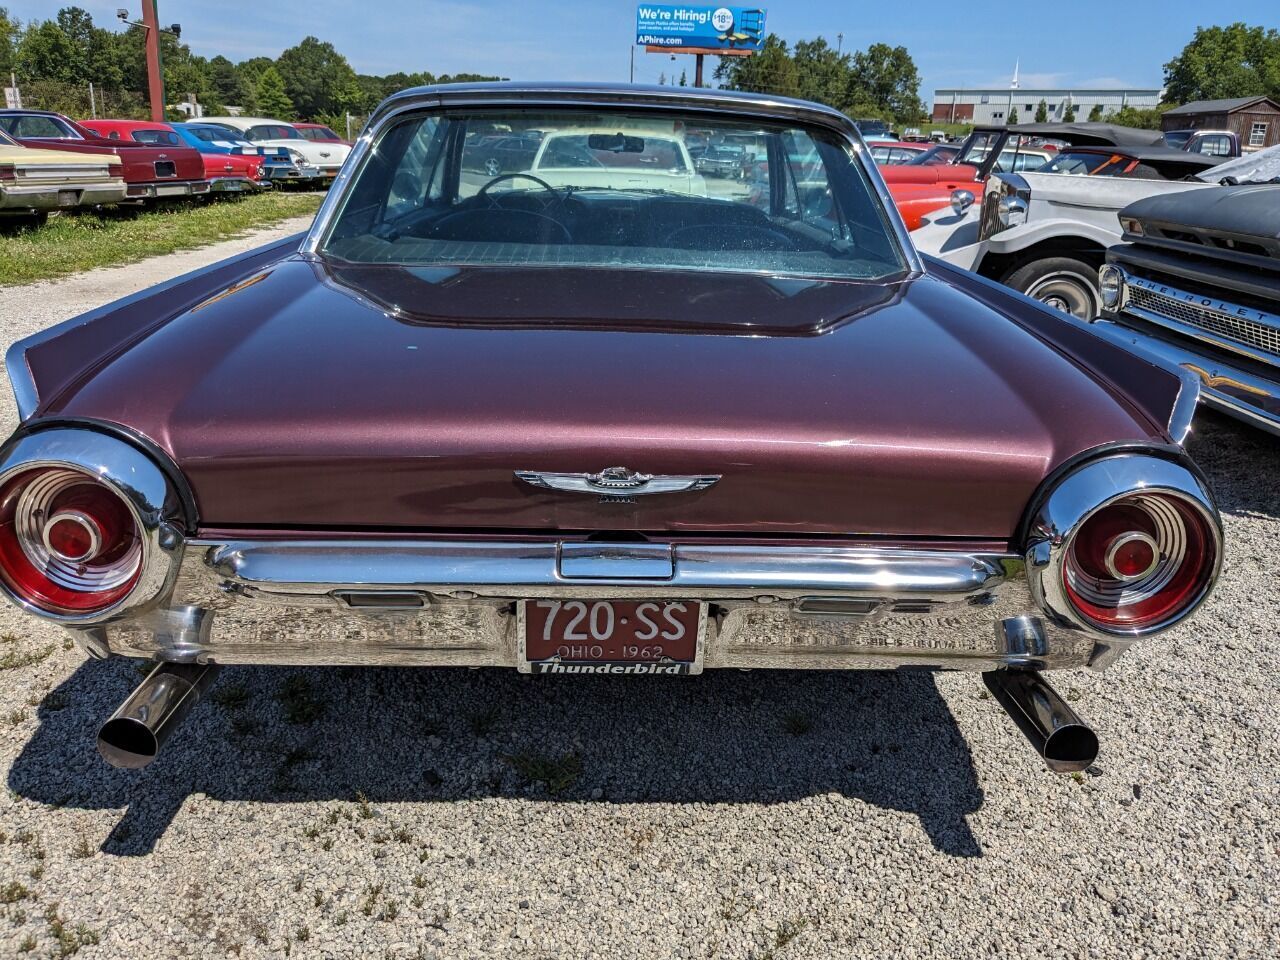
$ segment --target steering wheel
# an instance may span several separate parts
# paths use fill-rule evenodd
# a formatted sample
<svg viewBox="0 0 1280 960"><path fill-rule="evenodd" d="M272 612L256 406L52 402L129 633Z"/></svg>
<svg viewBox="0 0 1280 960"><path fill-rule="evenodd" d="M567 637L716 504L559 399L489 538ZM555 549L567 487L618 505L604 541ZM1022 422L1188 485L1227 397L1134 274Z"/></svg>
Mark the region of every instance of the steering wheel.
<svg viewBox="0 0 1280 960"><path fill-rule="evenodd" d="M555 205L562 203L566 197L561 195L557 190L545 181L529 173L518 172L499 175L486 183L476 194L476 198L487 201L490 207L500 208L501 204L496 199L489 196L489 192L492 187L500 182L517 179L526 179L534 182L552 198L542 206L544 211Z"/></svg>

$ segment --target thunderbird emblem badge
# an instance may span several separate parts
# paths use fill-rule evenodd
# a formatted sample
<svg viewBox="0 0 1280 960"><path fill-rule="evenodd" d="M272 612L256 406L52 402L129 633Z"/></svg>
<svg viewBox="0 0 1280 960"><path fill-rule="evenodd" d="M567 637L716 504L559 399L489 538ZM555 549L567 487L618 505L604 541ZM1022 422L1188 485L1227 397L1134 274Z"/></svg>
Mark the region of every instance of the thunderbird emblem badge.
<svg viewBox="0 0 1280 960"><path fill-rule="evenodd" d="M535 487L563 492L591 494L598 496L601 502L631 502L635 496L701 491L719 482L720 475L653 475L641 473L619 466L607 468L597 473L555 473L531 471L515 471L516 478Z"/></svg>

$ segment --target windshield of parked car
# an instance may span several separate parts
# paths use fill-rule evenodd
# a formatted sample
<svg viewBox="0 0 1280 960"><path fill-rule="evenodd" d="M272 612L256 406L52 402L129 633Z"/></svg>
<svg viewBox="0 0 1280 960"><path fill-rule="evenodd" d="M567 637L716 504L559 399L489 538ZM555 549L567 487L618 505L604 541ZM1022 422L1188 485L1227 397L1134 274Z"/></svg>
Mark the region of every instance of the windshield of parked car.
<svg viewBox="0 0 1280 960"><path fill-rule="evenodd" d="M250 141L261 141L285 139L305 139L299 131L291 125L281 124L251 126L244 134Z"/></svg>
<svg viewBox="0 0 1280 960"><path fill-rule="evenodd" d="M1192 135L1192 131L1189 130L1185 131L1169 131L1163 134L1163 138L1166 144L1171 147L1178 149L1183 148Z"/></svg>
<svg viewBox="0 0 1280 960"><path fill-rule="evenodd" d="M1104 153L1080 152L1065 150L1058 153L1037 171L1041 173L1057 173L1079 175L1086 175L1093 174L1109 162L1111 155Z"/></svg>
<svg viewBox="0 0 1280 960"><path fill-rule="evenodd" d="M939 144L932 147L907 161L907 165L934 165L952 163L960 152L959 146Z"/></svg>
<svg viewBox="0 0 1280 960"><path fill-rule="evenodd" d="M84 138L70 124L58 117L37 114L0 116L0 126L8 133L19 139L70 139L79 140Z"/></svg>
<svg viewBox="0 0 1280 960"><path fill-rule="evenodd" d="M836 132L796 125L690 115L592 109L560 113L493 111L432 113L398 121L381 133L344 193L318 247L322 255L349 262L441 267L460 265L595 267L761 273L836 279L871 279L902 272L907 262L884 207L848 141ZM727 138L752 143L756 163L751 177L704 173L691 159L688 142L723 144ZM527 151L494 152L492 132L506 127L518 139L526 129L544 132ZM743 161L745 149L730 153Z"/></svg>

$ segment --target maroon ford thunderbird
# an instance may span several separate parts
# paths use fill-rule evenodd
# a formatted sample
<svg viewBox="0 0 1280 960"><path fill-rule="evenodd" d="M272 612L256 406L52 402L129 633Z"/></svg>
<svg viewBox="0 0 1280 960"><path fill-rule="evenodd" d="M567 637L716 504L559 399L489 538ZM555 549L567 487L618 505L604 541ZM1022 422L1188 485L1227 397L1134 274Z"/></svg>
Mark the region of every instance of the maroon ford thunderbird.
<svg viewBox="0 0 1280 960"><path fill-rule="evenodd" d="M145 291L13 345L6 361L23 422L0 454L0 587L22 609L65 626L92 657L147 657L158 665L99 732L99 750L114 765L144 766L224 664L499 665L537 674L696 675L708 667L976 669L1053 769L1081 769L1096 755L1097 738L1041 678L1048 668L1105 667L1136 641L1183 621L1211 591L1222 559L1221 527L1210 491L1180 446L1197 399L1195 382L1137 358L1023 296L915 253L856 128L840 113L811 103L693 89L485 84L416 89L392 96L375 113L310 231ZM738 144L761 160L767 184L700 176L687 144ZM540 133L526 170L492 176L470 157L495 131Z"/></svg>

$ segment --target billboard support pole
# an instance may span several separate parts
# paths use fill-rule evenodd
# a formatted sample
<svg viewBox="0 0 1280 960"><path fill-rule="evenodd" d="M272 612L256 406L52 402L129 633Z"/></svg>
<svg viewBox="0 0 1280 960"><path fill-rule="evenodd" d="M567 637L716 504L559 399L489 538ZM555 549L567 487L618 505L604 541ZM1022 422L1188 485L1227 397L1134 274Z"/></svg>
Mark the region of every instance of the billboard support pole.
<svg viewBox="0 0 1280 960"><path fill-rule="evenodd" d="M703 80L704 54L697 53L695 63L695 87L699 88L703 87Z"/></svg>

